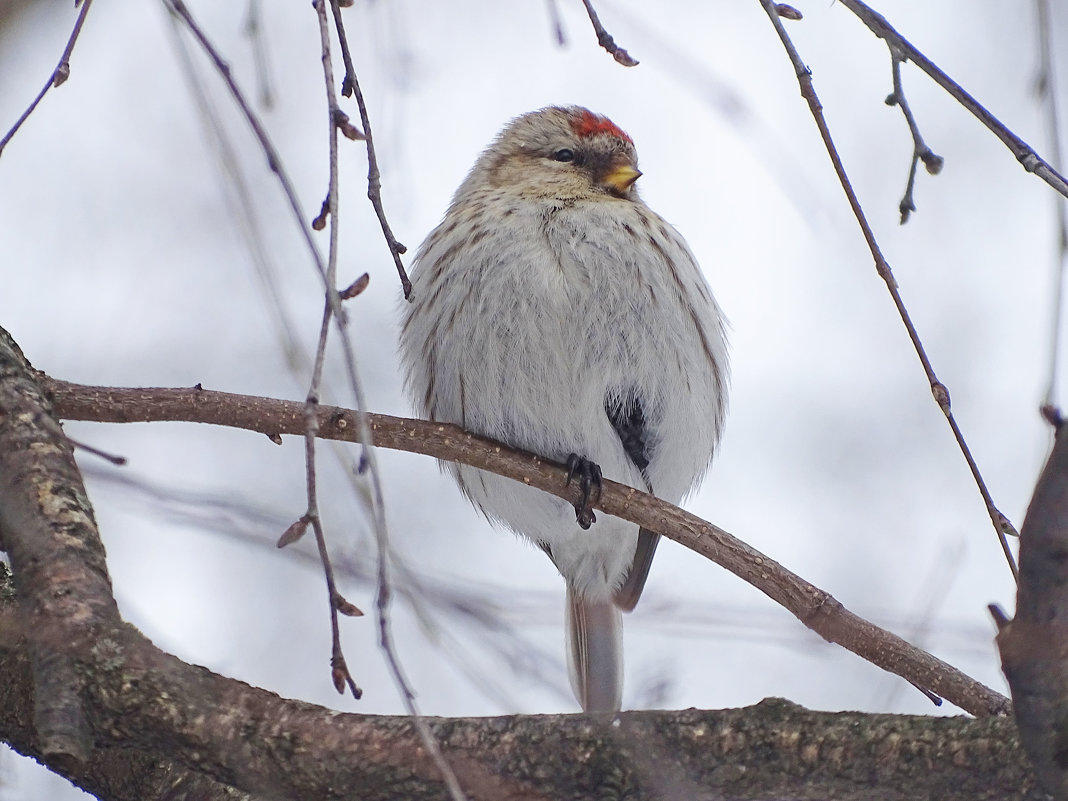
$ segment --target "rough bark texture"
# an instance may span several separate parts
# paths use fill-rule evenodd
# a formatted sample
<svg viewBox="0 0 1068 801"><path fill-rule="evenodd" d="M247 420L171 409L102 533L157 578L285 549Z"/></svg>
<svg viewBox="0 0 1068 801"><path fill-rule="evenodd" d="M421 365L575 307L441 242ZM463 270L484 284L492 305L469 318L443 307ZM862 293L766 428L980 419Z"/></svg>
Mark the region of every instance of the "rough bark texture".
<svg viewBox="0 0 1068 801"><path fill-rule="evenodd" d="M1059 427L1053 451L1039 480L1021 532L1020 569L1016 618L1010 622L1001 621L997 639L1004 670L1010 684L1021 741L1043 786L1057 798L1068 798L1068 427L1062 423Z"/></svg>
<svg viewBox="0 0 1068 801"><path fill-rule="evenodd" d="M6 334L0 330L0 543L11 557L12 576L0 575L0 738L104 799L214 799L252 797L266 799L445 799L446 789L408 719L344 714L278 696L181 661L159 649L118 617L96 526L69 445L28 365ZM1038 799L1018 750L1012 719L996 716L980 720L808 712L781 700L738 710L627 713L616 717L558 716L433 720L429 722L470 800L503 801L582 799L890 799Z"/></svg>
<svg viewBox="0 0 1068 801"><path fill-rule="evenodd" d="M563 801L585 799L708 801L724 799L907 799L1032 800L1044 798L1034 789L1010 718L943 718L811 712L776 698L745 709L714 711L691 710L624 713L616 719L573 715L430 720L431 726L470 798L500 801ZM447 794L406 718L346 715L284 699L165 657L150 665L132 665L134 651L154 649L130 630L125 643L109 647L109 664L94 666L95 680L88 693L101 744L87 765L53 768L104 799L187 798L238 798L216 783L202 779L212 794L183 793L197 782L169 759L142 756L145 752L172 755L175 760L250 790L261 798L396 800L447 799ZM0 737L38 759L30 713L33 678L28 658L5 637L0 652ZM172 795L154 792L165 785Z"/></svg>

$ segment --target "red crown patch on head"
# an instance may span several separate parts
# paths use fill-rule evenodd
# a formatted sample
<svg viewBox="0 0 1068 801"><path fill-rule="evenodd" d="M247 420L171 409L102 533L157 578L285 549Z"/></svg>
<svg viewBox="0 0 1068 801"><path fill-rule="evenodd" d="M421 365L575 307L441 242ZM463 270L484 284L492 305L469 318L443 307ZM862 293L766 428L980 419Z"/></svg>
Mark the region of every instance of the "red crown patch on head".
<svg viewBox="0 0 1068 801"><path fill-rule="evenodd" d="M587 110L584 110L572 119L571 125L575 134L581 138L585 138L599 134L608 134L632 143L631 138L627 134L608 118L597 115Z"/></svg>

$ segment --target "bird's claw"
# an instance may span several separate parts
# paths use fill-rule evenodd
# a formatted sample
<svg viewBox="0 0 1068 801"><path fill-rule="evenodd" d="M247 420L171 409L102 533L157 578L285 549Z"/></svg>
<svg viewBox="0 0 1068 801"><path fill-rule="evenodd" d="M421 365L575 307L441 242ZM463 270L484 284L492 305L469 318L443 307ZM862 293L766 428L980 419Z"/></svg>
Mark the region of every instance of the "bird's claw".
<svg viewBox="0 0 1068 801"><path fill-rule="evenodd" d="M575 504L576 518L577 523L584 529L588 529L597 520L592 507L600 500L602 483L602 473L598 464L576 454L572 453L568 458L566 464L568 472L566 484L568 487L577 476L582 498L579 503Z"/></svg>

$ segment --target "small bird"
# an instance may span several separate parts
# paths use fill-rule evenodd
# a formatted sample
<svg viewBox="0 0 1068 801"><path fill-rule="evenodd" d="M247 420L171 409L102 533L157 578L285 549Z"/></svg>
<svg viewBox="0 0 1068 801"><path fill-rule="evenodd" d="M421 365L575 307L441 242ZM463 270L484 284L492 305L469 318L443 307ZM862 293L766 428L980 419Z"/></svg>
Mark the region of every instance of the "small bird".
<svg viewBox="0 0 1068 801"><path fill-rule="evenodd" d="M418 412L432 421L447 422L569 466L569 481L577 477L585 500L574 507L555 496L471 467L448 464L462 491L483 513L533 541L547 554L567 583L569 679L584 711L619 711L623 687L621 612L633 609L644 588L659 535L612 516L595 517L591 507L602 476L676 503L697 485L709 466L725 418L728 371L725 320L683 236L639 199L634 183L641 175L632 138L606 117L576 106L544 108L513 119L482 154L458 189L440 225L425 239L414 261L410 302L404 305L400 346L408 391Z"/></svg>

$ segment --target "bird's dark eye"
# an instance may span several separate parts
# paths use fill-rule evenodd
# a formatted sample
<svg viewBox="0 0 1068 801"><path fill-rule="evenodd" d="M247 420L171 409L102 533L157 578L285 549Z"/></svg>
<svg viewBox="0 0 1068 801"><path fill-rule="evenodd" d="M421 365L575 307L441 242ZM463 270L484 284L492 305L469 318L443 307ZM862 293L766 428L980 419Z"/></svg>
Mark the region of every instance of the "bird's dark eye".
<svg viewBox="0 0 1068 801"><path fill-rule="evenodd" d="M553 155L554 160L561 162L572 162L575 158L575 153L570 149L564 148L555 152Z"/></svg>

